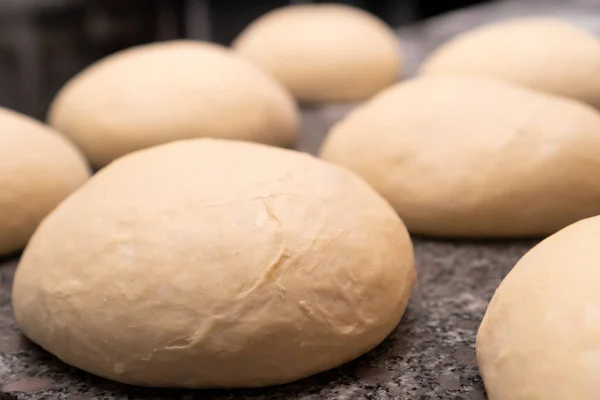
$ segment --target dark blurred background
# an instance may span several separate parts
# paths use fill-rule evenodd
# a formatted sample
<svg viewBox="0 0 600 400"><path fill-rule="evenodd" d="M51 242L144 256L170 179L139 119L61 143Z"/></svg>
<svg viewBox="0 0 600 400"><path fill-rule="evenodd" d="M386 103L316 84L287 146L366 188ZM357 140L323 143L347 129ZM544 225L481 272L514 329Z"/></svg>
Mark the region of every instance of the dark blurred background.
<svg viewBox="0 0 600 400"><path fill-rule="evenodd" d="M56 92L71 76L93 61L123 48L147 42L185 37L215 41L227 45L249 23L269 10L292 3L306 3L311 1L244 0L25 0L0 0L0 106L10 107L43 120L49 103ZM454 9L486 1L485 0L350 0L338 2L361 7L377 15L395 28Z"/></svg>

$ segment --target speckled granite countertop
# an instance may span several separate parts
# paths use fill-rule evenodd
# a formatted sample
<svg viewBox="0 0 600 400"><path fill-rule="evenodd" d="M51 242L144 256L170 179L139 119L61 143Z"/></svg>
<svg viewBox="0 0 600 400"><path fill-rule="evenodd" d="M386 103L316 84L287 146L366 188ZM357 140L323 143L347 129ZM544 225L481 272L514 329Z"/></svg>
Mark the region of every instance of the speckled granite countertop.
<svg viewBox="0 0 600 400"><path fill-rule="evenodd" d="M397 329L375 350L341 367L292 384L264 389L225 391L186 391L137 388L110 382L67 366L26 340L20 333L12 317L10 293L16 259L0 260L0 399L37 400L188 400L199 399L214 400L237 399L259 400L380 399L485 399L484 388L477 369L474 347L477 328L490 298L503 277L534 242L453 242L414 238L419 279L406 314ZM425 55L442 41L462 30L491 20L526 14L560 15L600 32L600 2L596 0L571 0L563 3L535 0L511 0L460 11L418 25L399 30L406 56L407 75L412 75ZM305 108L302 131L297 148L314 153L329 127L351 109L351 105Z"/></svg>
<svg viewBox="0 0 600 400"><path fill-rule="evenodd" d="M460 399L481 400L485 399L483 386L477 370L474 347L476 331L490 297L502 278L514 264L534 244L530 242L460 243L414 239L419 277L417 286L403 320L393 333L375 350L344 366L292 384L264 389L225 391L182 391L136 388L110 382L68 367L22 337L11 315L10 298L10 286L15 263L10 261L0 268L0 380L6 393L16 399L113 400L186 400L199 399L214 400L237 399L259 400L378 399Z"/></svg>

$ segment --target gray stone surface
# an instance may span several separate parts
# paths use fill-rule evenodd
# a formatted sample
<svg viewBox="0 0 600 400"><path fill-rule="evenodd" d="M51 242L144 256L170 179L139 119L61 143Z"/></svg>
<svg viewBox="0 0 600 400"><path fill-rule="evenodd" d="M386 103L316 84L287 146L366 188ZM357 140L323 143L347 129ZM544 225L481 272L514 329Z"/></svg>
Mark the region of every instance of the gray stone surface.
<svg viewBox="0 0 600 400"><path fill-rule="evenodd" d="M10 286L15 262L9 262L0 267L0 374L1 390L20 400L48 399L95 400L103 399L120 400L181 400L204 399L216 400L237 399L259 400L376 399L485 399L483 386L477 370L474 347L476 331L490 297L502 278L533 243L529 242L455 242L419 239L414 239L417 260L418 282L406 314L397 329L376 349L354 361L341 367L292 384L267 389L225 391L185 391L136 388L107 381L68 367L22 337L11 315L10 298Z"/></svg>

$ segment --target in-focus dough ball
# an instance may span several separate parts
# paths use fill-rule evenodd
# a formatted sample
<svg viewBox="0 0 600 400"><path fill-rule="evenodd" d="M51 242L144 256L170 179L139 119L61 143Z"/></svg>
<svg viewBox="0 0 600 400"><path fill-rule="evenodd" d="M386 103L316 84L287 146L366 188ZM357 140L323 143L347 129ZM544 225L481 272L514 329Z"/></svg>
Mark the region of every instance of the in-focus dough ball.
<svg viewBox="0 0 600 400"><path fill-rule="evenodd" d="M13 296L15 318L26 335L65 362L104 377L130 384L171 387L254 387L288 382L340 365L375 347L393 330L403 315L415 277L411 242L404 225L384 199L355 174L302 153L242 142L200 139L163 145L121 158L104 169L45 220L27 248L16 273Z"/></svg>
<svg viewBox="0 0 600 400"><path fill-rule="evenodd" d="M365 11L346 5L325 3L296 5L279 8L264 15L247 27L234 42L233 47L244 56L267 69L285 85L299 101L306 103L357 101L364 100L397 80L401 71L401 59L399 42L393 31L382 21Z"/></svg>
<svg viewBox="0 0 600 400"><path fill-rule="evenodd" d="M453 237L522 237L546 235L582 218L600 214L600 156L600 114L589 106L570 99L549 95L505 82L473 77L430 77L407 81L387 90L353 112L333 127L321 150L323 158L352 170L364 178L391 203L412 232L427 235Z"/></svg>
<svg viewBox="0 0 600 400"><path fill-rule="evenodd" d="M48 127L30 118L4 108L0 108L0 256L9 254L23 248L42 219L65 198L89 178L90 171L83 157L71 143Z"/></svg>
<svg viewBox="0 0 600 400"><path fill-rule="evenodd" d="M545 240L525 255L516 265L504 280L494 295L480 327L477 339L477 357L479 366L490 400L528 400L532 399L555 400L598 400L600 391L600 271L598 267L600 257L600 217L595 217L575 223Z"/></svg>
<svg viewBox="0 0 600 400"><path fill-rule="evenodd" d="M76 76L61 90L52 104L48 119L51 125L74 141L97 168L117 158L133 151L176 140L206 137L246 140L275 145L288 146L294 141L299 122L298 110L293 98L274 78L226 48L214 44L183 40L142 45L119 52L96 63Z"/></svg>
<svg viewBox="0 0 600 400"><path fill-rule="evenodd" d="M422 67L421 72L427 74L467 74L492 77L512 82L535 89L562 96L574 98L600 108L600 40L593 35L562 20L543 17L531 17L522 19L504 21L482 26L466 32L449 41L438 49L427 59Z"/></svg>

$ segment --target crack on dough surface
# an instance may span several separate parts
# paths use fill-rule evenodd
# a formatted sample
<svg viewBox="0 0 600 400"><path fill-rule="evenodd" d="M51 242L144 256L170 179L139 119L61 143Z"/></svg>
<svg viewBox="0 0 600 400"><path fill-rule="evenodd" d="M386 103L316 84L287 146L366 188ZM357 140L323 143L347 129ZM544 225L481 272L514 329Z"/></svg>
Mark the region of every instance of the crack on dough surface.
<svg viewBox="0 0 600 400"><path fill-rule="evenodd" d="M297 197L307 197L315 199L324 200L322 197L314 196L309 194L297 193L285 193L282 192L278 193L274 193L265 195L250 197L230 202L217 202L205 204L200 207L196 212L200 212L210 208L215 208L232 206L259 200L265 202L263 201L269 200L280 197L290 196ZM274 214L271 214L270 217L275 218ZM265 205L265 207L270 207L269 205Z"/></svg>
<svg viewBox="0 0 600 400"><path fill-rule="evenodd" d="M236 300L241 300L247 297L264 284L271 278L277 269L281 266L288 256L286 253L286 249L284 243L285 242L282 223L278 217L275 214L272 207L264 197L259 198L264 206L266 214L268 215L269 219L275 222L278 227L280 245L277 253L271 262L269 263L260 276L251 287L243 291L236 296Z"/></svg>
<svg viewBox="0 0 600 400"><path fill-rule="evenodd" d="M275 256L264 269L262 273L249 288L238 294L235 298L236 301L242 300L246 298L270 280L274 273L287 258L286 251L284 244L283 225L280 219L276 215L266 198L278 196L276 195L252 198L230 203L226 203L210 205L209 207L227 206L252 201L260 200L264 206L265 212L269 219L277 224L280 243L278 250ZM167 346L165 346L164 350L174 351L183 350L195 347L207 338L212 334L216 323L220 320L227 319L227 315L239 315L239 306L228 310L223 314L219 314L208 316L200 322L200 327L190 336L183 338L179 338L173 341ZM277 287L281 297L285 292L285 287L278 283Z"/></svg>

